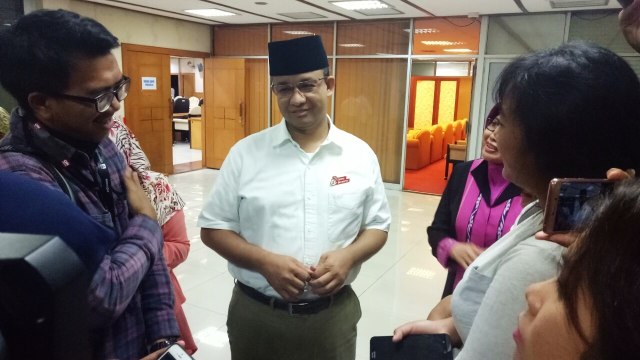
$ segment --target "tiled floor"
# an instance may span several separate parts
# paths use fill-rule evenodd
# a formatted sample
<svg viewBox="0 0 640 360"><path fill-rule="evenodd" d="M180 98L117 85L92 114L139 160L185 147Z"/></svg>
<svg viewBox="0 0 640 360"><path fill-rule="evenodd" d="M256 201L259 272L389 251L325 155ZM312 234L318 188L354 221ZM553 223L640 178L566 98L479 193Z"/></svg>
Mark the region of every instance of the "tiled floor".
<svg viewBox="0 0 640 360"><path fill-rule="evenodd" d="M358 325L357 360L368 360L369 338L378 335L390 335L395 327L407 321L424 318L439 299L447 274L433 257L426 239L426 226L430 223L440 197L391 190L387 190L393 220L387 243L380 252L366 262L353 286L360 299L363 315ZM231 358L226 332L226 314L234 281L226 269L226 261L201 243L196 222L202 206L203 198L207 195L216 179L217 171L205 169L176 175L169 177L187 203L185 212L188 232L191 242L191 251L187 260L175 270L187 298L184 308L199 349L195 355L196 359L226 360Z"/></svg>
<svg viewBox="0 0 640 360"><path fill-rule="evenodd" d="M195 149L191 149L189 143L181 142L176 142L173 146L173 165L178 164L189 163L202 160L202 151Z"/></svg>

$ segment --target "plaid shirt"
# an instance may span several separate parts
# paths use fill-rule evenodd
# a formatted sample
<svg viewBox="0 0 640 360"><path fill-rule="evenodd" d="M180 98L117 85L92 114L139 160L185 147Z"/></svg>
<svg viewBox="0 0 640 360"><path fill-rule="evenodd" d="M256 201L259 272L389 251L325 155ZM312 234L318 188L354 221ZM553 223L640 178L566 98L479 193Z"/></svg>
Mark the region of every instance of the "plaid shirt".
<svg viewBox="0 0 640 360"><path fill-rule="evenodd" d="M76 204L86 213L99 222L114 229L119 235L119 241L105 257L93 277L90 285L88 298L96 350L95 358L138 359L147 354L146 345L160 338L177 337L179 333L173 310L173 296L167 269L162 253L162 236L159 223L143 215L130 216L126 198L127 194L122 175L127 164L111 140L106 136L97 149L102 155L103 162L107 165L110 183L112 206L105 206L101 200L97 173L96 160L53 136L37 122L29 122L19 114L19 110L13 110L10 133L0 141L0 148L8 145L20 151L0 152L0 169L23 174L55 189L62 191L50 167L45 166L42 159L46 156L61 171L75 196Z"/></svg>

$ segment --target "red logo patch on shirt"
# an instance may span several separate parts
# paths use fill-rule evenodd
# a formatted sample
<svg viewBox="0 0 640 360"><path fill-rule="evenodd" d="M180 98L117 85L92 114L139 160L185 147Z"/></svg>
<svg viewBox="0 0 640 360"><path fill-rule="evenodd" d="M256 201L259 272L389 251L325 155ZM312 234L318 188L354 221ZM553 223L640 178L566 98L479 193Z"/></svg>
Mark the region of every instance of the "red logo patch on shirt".
<svg viewBox="0 0 640 360"><path fill-rule="evenodd" d="M350 179L346 176L337 177L339 176L334 176L331 178L330 185L333 186L343 184L350 182Z"/></svg>

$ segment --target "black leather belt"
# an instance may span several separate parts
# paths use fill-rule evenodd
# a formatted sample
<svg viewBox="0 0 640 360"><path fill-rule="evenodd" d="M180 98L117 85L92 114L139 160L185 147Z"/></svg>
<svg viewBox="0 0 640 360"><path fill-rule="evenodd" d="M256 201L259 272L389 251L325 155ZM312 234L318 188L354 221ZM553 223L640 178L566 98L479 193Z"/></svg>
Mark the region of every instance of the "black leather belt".
<svg viewBox="0 0 640 360"><path fill-rule="evenodd" d="M345 293L348 286L343 286L335 295L305 301L295 302L286 302L277 298L268 296L238 281L236 283L241 291L249 297L263 304L270 306L275 309L287 311L291 315L306 315L315 314L330 307L337 297L338 298L341 294Z"/></svg>

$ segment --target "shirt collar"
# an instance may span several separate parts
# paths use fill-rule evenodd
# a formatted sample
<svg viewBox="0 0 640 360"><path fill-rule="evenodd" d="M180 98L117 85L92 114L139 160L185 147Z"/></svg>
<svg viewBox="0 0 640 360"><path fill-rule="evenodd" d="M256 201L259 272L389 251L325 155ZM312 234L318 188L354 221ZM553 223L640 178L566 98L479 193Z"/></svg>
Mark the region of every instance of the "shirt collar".
<svg viewBox="0 0 640 360"><path fill-rule="evenodd" d="M295 142L292 138L286 126L286 120L282 118L281 122L275 126L275 131L274 131L271 144L274 148L282 145L286 143L294 144ZM335 125L333 121L329 115L327 115L327 119L329 122L329 131L325 140L320 147L323 147L329 145L334 145L340 148L344 146L343 138L341 132Z"/></svg>
<svg viewBox="0 0 640 360"><path fill-rule="evenodd" d="M506 187L496 199L492 205L491 200L491 194L492 188L489 182L489 168L488 161L482 159L475 168L470 171L477 185L479 190L487 204L490 204L491 207L496 206L512 198L521 194L521 189L514 184L509 182ZM492 189L495 191L498 189Z"/></svg>
<svg viewBox="0 0 640 360"><path fill-rule="evenodd" d="M89 155L77 149L56 137L49 132L44 125L29 113L19 108L12 113L11 120L10 144L18 148L33 148L44 155L54 164L65 168L71 165L72 161L90 162Z"/></svg>

